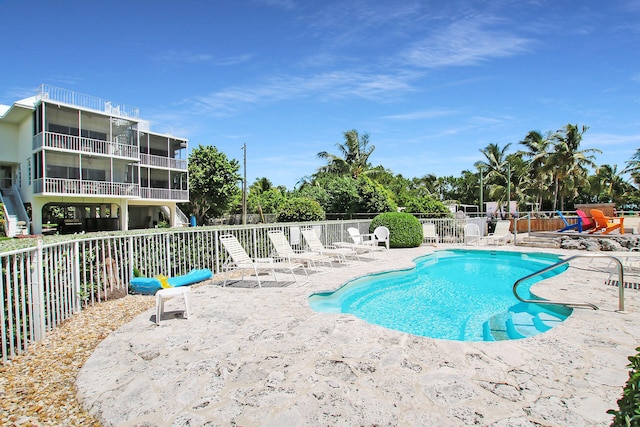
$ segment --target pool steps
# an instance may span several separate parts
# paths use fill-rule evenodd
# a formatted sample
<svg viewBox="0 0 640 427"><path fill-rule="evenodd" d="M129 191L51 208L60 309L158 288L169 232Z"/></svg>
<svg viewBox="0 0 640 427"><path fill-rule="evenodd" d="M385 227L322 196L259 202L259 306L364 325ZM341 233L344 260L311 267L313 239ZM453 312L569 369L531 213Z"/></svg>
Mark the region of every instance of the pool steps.
<svg viewBox="0 0 640 427"><path fill-rule="evenodd" d="M483 337L484 341L494 341L520 339L536 335L550 329L554 326L562 322L562 318L555 316L551 313L543 312L533 314L526 312L508 312L495 315L483 324Z"/></svg>

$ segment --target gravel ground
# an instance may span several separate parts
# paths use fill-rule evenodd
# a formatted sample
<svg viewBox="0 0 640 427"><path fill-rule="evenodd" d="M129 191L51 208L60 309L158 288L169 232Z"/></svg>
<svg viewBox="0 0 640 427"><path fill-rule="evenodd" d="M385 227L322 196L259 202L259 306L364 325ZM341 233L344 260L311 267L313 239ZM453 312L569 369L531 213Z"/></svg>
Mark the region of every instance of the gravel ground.
<svg viewBox="0 0 640 427"><path fill-rule="evenodd" d="M101 303L86 309L61 325L56 331L49 333L43 342L34 344L27 353L18 356L5 366L0 365L0 426L100 426L100 422L83 410L76 397L75 383L78 372L98 344L112 332L142 312L155 306L155 299L151 296L129 295L124 298Z"/></svg>

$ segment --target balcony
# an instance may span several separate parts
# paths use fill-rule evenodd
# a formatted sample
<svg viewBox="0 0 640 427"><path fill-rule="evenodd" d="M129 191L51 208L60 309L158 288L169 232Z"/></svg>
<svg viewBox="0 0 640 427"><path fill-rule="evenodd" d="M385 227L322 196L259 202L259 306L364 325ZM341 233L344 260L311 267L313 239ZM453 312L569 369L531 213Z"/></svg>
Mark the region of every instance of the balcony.
<svg viewBox="0 0 640 427"><path fill-rule="evenodd" d="M188 166L187 160L164 157L155 155L146 154L140 153L140 164L142 165L167 169L167 168L183 170L186 171Z"/></svg>
<svg viewBox="0 0 640 427"><path fill-rule="evenodd" d="M165 200L169 200L181 202L189 202L189 190L169 189L156 188L140 187L140 196L142 199Z"/></svg>
<svg viewBox="0 0 640 427"><path fill-rule="evenodd" d="M93 154L104 155L114 157L123 157L138 160L139 156L139 150L137 146L130 145L114 142L58 133L44 132L35 136L33 140L33 149L35 150L43 146L47 148L55 148L65 150L86 152Z"/></svg>
<svg viewBox="0 0 640 427"><path fill-rule="evenodd" d="M86 196L95 196L102 197L109 196L133 198L138 198L140 195L140 188L138 184L83 180L52 178L34 179L34 194L48 195L55 194Z"/></svg>

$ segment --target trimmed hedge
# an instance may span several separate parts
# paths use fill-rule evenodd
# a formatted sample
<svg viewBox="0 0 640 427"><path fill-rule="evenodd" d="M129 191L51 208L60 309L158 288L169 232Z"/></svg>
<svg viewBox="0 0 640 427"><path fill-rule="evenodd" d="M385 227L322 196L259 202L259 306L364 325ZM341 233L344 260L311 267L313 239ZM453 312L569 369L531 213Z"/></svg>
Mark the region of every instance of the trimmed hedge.
<svg viewBox="0 0 640 427"><path fill-rule="evenodd" d="M410 214L402 212L388 212L380 214L373 218L369 230L371 234L377 226L384 226L388 228L390 232L390 248L401 248L416 247L420 246L423 241L423 233L421 224L417 218Z"/></svg>

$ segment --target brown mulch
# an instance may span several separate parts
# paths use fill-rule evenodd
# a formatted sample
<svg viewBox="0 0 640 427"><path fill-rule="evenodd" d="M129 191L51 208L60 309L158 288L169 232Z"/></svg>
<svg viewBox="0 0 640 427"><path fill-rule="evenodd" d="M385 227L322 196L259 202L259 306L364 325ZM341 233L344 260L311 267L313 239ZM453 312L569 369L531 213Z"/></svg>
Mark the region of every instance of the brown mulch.
<svg viewBox="0 0 640 427"><path fill-rule="evenodd" d="M135 295L128 295L123 298L100 303L86 309L71 318L54 331L48 333L45 340L30 347L27 353L17 356L5 365L0 365L0 426L101 426L100 422L84 410L76 398L75 380L78 372L98 344L112 332L139 314L155 306L155 298L151 296Z"/></svg>

